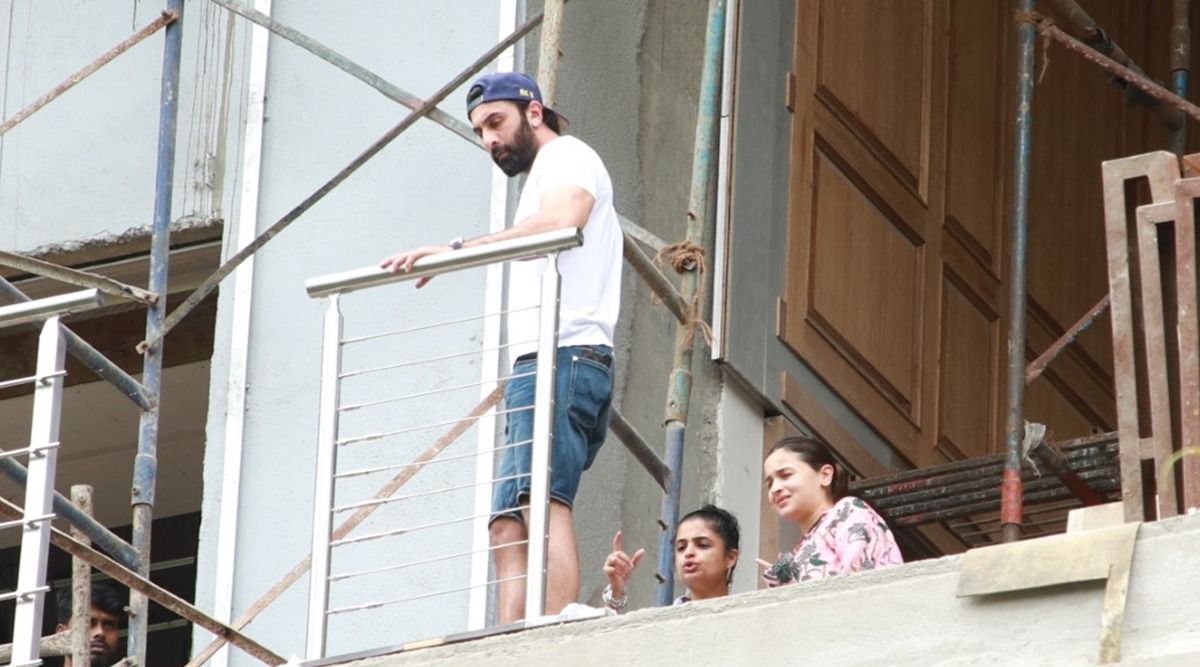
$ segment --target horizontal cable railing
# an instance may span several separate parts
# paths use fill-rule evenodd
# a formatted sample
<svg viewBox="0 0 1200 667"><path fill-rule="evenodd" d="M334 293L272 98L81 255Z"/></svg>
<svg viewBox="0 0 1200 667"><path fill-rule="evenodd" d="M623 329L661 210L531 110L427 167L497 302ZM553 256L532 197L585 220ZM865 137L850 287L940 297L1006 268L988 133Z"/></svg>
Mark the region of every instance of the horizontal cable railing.
<svg viewBox="0 0 1200 667"><path fill-rule="evenodd" d="M405 618L410 639L464 630L497 585L525 579L527 616L536 620L544 606L550 427L557 329L559 282L556 253L581 245L582 233L573 228L424 257L408 272L390 273L375 266L312 279L305 284L310 296L328 300L324 321L316 486L314 490L312 573L308 609L306 658L323 658L333 643L340 652L377 648L356 641L365 627L378 627L377 612ZM453 282L419 292L379 290L386 285L535 257L547 257L539 306L459 314L473 299L436 299L439 292L461 292L463 286ZM531 490L513 510L526 515L529 538L502 545L488 543L492 491L497 484L526 481ZM480 342L479 327L497 318L527 311L539 328L536 340ZM481 422L532 411L533 438L502 445ZM529 576L500 576L486 566L488 558L507 547L525 550ZM529 349L538 351L534 371L505 374L487 368L486 359ZM497 406L503 385L518 380L535 382L534 405ZM494 458L518 447L532 450L532 471L496 474ZM428 604L405 611L392 608L439 597L459 600L432 613ZM349 514L360 518L355 529L341 534L333 527ZM373 475L394 474L381 490ZM462 437L474 430L475 447ZM466 288L472 296L482 290Z"/></svg>

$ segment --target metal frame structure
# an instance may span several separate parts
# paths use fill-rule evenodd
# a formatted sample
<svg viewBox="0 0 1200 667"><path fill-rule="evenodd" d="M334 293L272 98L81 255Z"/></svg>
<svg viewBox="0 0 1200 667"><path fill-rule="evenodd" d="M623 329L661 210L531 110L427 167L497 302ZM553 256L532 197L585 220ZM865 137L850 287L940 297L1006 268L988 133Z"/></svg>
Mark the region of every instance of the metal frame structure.
<svg viewBox="0 0 1200 667"><path fill-rule="evenodd" d="M1045 0L1064 21L1065 29L1035 14L1035 0L1019 0L1018 14L1017 85L1015 108L1014 184L1009 232L1010 242L1008 360L1006 430L1006 464L1001 489L1001 518L1004 542L1019 540L1021 535L1023 492L1021 475L1022 447L1026 434L1023 406L1024 388L1040 376L1049 364L1101 315L1117 297L1112 294L1117 284L1039 357L1026 366L1024 351L1026 347L1025 316L1027 293L1025 258L1028 241L1028 210L1033 98L1034 38L1040 33L1048 45L1051 40L1109 72L1129 96L1150 107L1172 133L1172 150L1181 158L1186 142L1186 118L1200 121L1200 107L1186 100L1189 78L1191 37L1188 21L1191 0L1172 0L1171 61L1174 92L1149 79L1142 70L1074 0ZM1140 496L1134 500L1131 488L1141 489L1140 470L1135 476L1133 458L1140 460L1139 438L1127 434L1122 437L1122 476L1127 520L1140 520L1145 516ZM1114 339L1118 322L1132 322L1132 311L1118 312L1114 303ZM1172 199L1164 194L1155 197L1155 202ZM1184 461L1189 470L1196 465L1194 461ZM1110 219L1116 215L1115 211L1107 214ZM1194 285L1194 276L1187 284Z"/></svg>
<svg viewBox="0 0 1200 667"><path fill-rule="evenodd" d="M64 535L51 536L55 543L79 554L135 590L130 631L130 653L145 665L146 594L219 636L190 663L198 666L228 640L274 665L282 661L238 632L278 595L307 572L306 559L231 625L220 624L147 581L151 520L153 514L159 398L164 337L235 269L422 117L431 119L465 140L478 145L466 125L436 107L442 100L544 21L540 78L549 100L554 100L564 0L545 0L546 11L531 18L427 100L411 94L316 41L235 0L210 1L298 45L361 80L413 111L329 180L227 260L172 313L165 313L165 304L179 72L182 38L183 0L168 0L168 11L0 125L2 135L111 60L159 30L165 31L150 289L139 296L148 303L143 382L138 382L64 327L65 349L127 396L142 412L133 496L134 532L132 544L123 542L60 495L53 496L54 510L84 531L97 546L113 556L113 561ZM1010 317L1007 432L1008 470L1003 489L1006 535L1015 540L1021 520L1019 454L1023 431L1022 390L1106 308L1107 296L1027 369L1024 363L1023 307L1026 296L1024 277L1031 120L1033 37L1040 32L1112 72L1119 81L1148 95L1154 109L1174 131L1173 144L1179 153L1185 140L1183 113L1200 120L1200 109L1183 99L1188 87L1190 36L1187 21L1188 0L1173 0L1172 71L1174 93L1150 81L1073 0L1047 0L1065 20L1066 31L1032 19L1020 26L1020 86L1016 118L1018 138L1014 163L1015 183L1011 229L1013 266L1010 297L1014 315ZM695 329L703 326L700 255L675 248L683 286L677 290L637 245L639 241L661 251L662 241L624 219L626 258L678 320L674 364L668 389L666 463L617 415L612 429L666 492L662 506L663 545L670 545L677 514L683 444L690 395ZM725 0L710 0L705 54L686 239L698 247L708 218L708 185L713 166L713 123L717 120ZM31 271L110 290L115 286L96 277L29 266ZM658 602L670 602L673 579L669 560L664 556L659 565ZM0 296L12 302L28 299L0 278ZM29 472L4 460L4 472L24 485ZM1024 11L1033 12L1033 0L1021 0ZM134 288L117 285L128 297Z"/></svg>

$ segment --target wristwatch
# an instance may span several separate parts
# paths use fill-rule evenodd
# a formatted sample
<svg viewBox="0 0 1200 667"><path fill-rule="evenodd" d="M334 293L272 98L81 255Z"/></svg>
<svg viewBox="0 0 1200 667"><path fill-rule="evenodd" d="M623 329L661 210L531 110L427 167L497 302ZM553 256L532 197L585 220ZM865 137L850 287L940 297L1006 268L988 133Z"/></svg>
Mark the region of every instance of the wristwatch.
<svg viewBox="0 0 1200 667"><path fill-rule="evenodd" d="M449 241L449 245L452 250L458 250L462 249L464 245L464 241L463 237L457 237Z"/></svg>
<svg viewBox="0 0 1200 667"><path fill-rule="evenodd" d="M602 599L606 606L617 611L624 609L627 603L627 596L624 595L619 598L614 598L611 585L607 585L604 590L602 595Z"/></svg>

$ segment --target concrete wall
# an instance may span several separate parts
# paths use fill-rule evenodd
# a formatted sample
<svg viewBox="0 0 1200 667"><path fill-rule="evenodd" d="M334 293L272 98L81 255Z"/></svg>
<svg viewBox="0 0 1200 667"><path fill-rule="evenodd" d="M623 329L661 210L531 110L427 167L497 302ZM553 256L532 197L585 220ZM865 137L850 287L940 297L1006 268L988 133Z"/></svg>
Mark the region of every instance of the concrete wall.
<svg viewBox="0 0 1200 667"><path fill-rule="evenodd" d="M414 667L438 664L487 665L600 664L725 666L750 664L893 665L1098 665L1100 626L1105 593L1102 581L981 597L957 598L961 556L952 556L844 578L734 596L713 601L631 613L621 617L581 622L355 662L356 667ZM1200 517L1184 517L1143 525L1135 550L1122 637L1122 665L1166 666L1200 664L1200 601L1192 584L1200 575Z"/></svg>
<svg viewBox="0 0 1200 667"><path fill-rule="evenodd" d="M134 228L147 228L152 224L163 42L161 30L86 79L0 138L0 249L46 252L93 242L110 243ZM1 0L0 15L0 115L7 119L159 15L165 1L73 2L66 0ZM186 8L173 219L221 217L225 182L224 145L230 129L221 112L231 91L237 91L236 62L227 62L225 46L238 35L220 9L208 3L189 2Z"/></svg>

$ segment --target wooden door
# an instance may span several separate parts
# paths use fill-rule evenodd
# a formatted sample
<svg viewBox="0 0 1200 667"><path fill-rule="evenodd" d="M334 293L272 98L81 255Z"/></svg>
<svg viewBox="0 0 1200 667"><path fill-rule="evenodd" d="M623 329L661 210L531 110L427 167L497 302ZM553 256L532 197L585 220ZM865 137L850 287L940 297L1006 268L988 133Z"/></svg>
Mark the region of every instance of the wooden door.
<svg viewBox="0 0 1200 667"><path fill-rule="evenodd" d="M780 338L906 459L917 466L1002 451L1007 339L1007 210L1012 168L1011 144L1014 25L1012 3L969 0L802 0L798 3L788 260ZM1099 161L1135 152L1128 147L1145 143L1144 121L1131 119L1102 72L1072 54L1052 49L1047 81L1035 91L1030 238L1028 363L1103 295L1107 290ZM1100 322L1028 389L1026 418L1047 423L1059 439L1115 428L1108 327ZM1135 45L1146 23L1144 6L1114 0L1084 4L1101 24L1119 26Z"/></svg>

